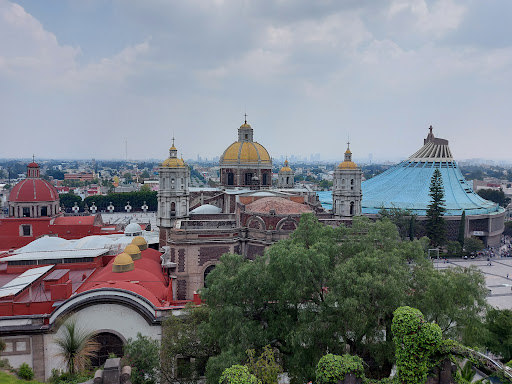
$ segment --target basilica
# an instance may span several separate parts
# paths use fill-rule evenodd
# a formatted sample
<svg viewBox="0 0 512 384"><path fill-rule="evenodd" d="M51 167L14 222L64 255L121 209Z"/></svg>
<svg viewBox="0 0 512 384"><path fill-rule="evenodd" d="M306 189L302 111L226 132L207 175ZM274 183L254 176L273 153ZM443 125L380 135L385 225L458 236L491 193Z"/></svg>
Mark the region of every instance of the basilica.
<svg viewBox="0 0 512 384"><path fill-rule="evenodd" d="M279 171L277 187L272 187L272 158L263 145L254 140L254 129L245 121L238 129L238 140L228 146L220 158L220 186L216 188L189 188L190 172L188 166L177 155L177 149L173 144L169 151L169 157L159 167L158 222L160 233L160 246L166 251L163 257L176 267L170 269L177 300L191 299L196 292L205 285L206 277L219 261L222 254L229 253L240 254L249 259L262 255L266 247L289 236L297 227L301 214L308 212L316 214L322 222L332 225L338 225L361 213L362 194L361 190L362 172L352 160L352 153L348 147L343 160L335 170L333 193L334 207L332 213L323 211L315 191L305 187L295 187L294 174L287 161Z"/></svg>

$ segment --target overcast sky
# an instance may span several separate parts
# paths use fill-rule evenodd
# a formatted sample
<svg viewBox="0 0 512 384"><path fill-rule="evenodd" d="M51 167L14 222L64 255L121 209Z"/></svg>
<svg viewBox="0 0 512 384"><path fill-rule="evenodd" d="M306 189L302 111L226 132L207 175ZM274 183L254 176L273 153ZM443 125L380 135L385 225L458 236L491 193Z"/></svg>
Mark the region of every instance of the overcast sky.
<svg viewBox="0 0 512 384"><path fill-rule="evenodd" d="M132 159L166 158L173 134L179 151L187 158L220 156L235 139L246 112L256 140L267 148L271 156L321 154L322 159L342 159L348 136L355 158L392 159L406 158L420 148L431 124L437 137L448 139L455 159L480 158L511 160L512 73L512 1L500 0L473 1L375 0L225 0L109 0L40 0L0 1L0 157L79 158L125 158L125 138L128 143L128 157Z"/></svg>

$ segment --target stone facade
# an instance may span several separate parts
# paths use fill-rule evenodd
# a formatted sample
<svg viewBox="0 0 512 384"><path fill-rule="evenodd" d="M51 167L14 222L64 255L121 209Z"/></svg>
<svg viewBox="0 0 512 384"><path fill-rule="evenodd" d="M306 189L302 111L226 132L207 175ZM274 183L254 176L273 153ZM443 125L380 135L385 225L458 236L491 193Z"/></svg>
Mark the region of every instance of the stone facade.
<svg viewBox="0 0 512 384"><path fill-rule="evenodd" d="M362 192L361 188L362 176L362 171L356 164L352 162L352 153L348 147L345 155L344 162L340 163L334 172L333 187L333 214L335 218L345 217L349 217L361 215L362 211L361 205L362 199Z"/></svg>

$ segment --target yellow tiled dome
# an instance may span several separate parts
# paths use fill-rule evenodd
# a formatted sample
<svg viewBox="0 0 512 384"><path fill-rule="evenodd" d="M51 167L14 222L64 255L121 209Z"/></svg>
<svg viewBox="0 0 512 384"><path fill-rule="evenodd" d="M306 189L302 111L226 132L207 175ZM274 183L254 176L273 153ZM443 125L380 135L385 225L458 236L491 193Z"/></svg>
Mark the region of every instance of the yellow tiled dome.
<svg viewBox="0 0 512 384"><path fill-rule="evenodd" d="M352 161L345 161L341 163L340 163L338 167L340 169L356 169L358 168L357 164Z"/></svg>
<svg viewBox="0 0 512 384"><path fill-rule="evenodd" d="M232 144L225 150L221 160L222 163L233 163L237 164L242 163L260 163L271 164L271 159L267 150L260 144L256 142L243 142L237 141Z"/></svg>
<svg viewBox="0 0 512 384"><path fill-rule="evenodd" d="M132 243L129 243L125 248L124 253L125 253L131 256L132 260L136 260L141 259L141 251L138 246Z"/></svg>
<svg viewBox="0 0 512 384"><path fill-rule="evenodd" d="M280 172L292 172L292 170L289 166L288 160L285 160L284 165L280 170Z"/></svg>
<svg viewBox="0 0 512 384"><path fill-rule="evenodd" d="M132 257L126 253L123 252L115 257L114 261L112 265L112 272L123 272L130 271L134 269L134 263Z"/></svg>
<svg viewBox="0 0 512 384"><path fill-rule="evenodd" d="M148 245L144 237L140 236L136 236L132 241L132 244L137 245L141 251L147 249L148 247Z"/></svg>
<svg viewBox="0 0 512 384"><path fill-rule="evenodd" d="M172 158L167 158L162 164L163 167L176 168L185 168L186 166L183 160L184 159Z"/></svg>

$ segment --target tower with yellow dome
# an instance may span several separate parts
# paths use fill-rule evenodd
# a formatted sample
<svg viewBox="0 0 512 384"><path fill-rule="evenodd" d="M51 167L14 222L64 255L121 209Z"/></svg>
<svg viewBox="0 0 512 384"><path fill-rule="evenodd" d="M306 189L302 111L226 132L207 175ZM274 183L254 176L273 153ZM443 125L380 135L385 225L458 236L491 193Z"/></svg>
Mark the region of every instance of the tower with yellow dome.
<svg viewBox="0 0 512 384"><path fill-rule="evenodd" d="M338 165L334 173L333 184L333 208L332 208L334 216L339 218L344 217L350 217L358 215L361 215L362 189L361 191L362 171L352 160L352 153L349 147L349 143L347 143L347 149L344 155L344 161Z"/></svg>
<svg viewBox="0 0 512 384"><path fill-rule="evenodd" d="M158 227L170 228L172 219L180 218L188 216L189 206L189 190L190 170L188 166L182 159L177 157L177 150L174 144L174 137L173 143L169 151L169 158L164 161L159 168L159 178L158 205Z"/></svg>
<svg viewBox="0 0 512 384"><path fill-rule="evenodd" d="M238 140L229 146L224 152L220 159L220 177L221 185L227 188L234 188L238 187L256 189L266 189L270 188L272 180L272 160L264 146L253 140L253 128L245 121L238 130Z"/></svg>
<svg viewBox="0 0 512 384"><path fill-rule="evenodd" d="M288 160L286 159L283 166L278 173L278 187L281 188L293 188L294 186L294 172L289 166Z"/></svg>

